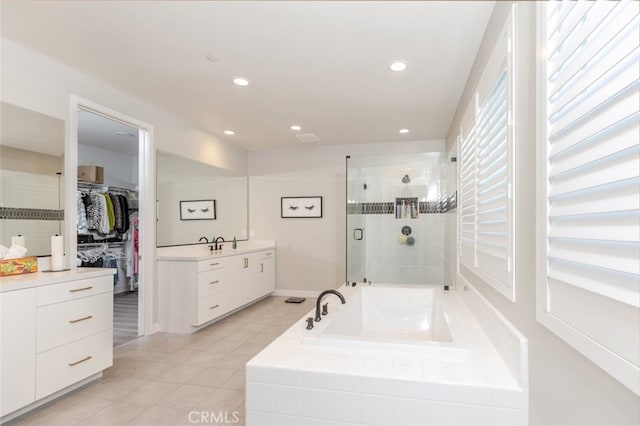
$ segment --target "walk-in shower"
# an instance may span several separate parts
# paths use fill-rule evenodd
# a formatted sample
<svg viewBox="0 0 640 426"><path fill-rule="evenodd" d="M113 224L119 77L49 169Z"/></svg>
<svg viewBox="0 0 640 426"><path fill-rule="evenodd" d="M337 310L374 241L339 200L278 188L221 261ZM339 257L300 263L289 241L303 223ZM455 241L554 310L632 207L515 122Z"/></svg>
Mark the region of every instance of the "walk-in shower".
<svg viewBox="0 0 640 426"><path fill-rule="evenodd" d="M455 229L455 182L447 177L455 163L447 162L444 153L432 152L419 154L347 157L346 166L347 187L346 218L347 265L346 280L350 283L361 283L365 282L409 284L451 284L453 272L449 270L454 263L447 255L447 245L453 244Z"/></svg>

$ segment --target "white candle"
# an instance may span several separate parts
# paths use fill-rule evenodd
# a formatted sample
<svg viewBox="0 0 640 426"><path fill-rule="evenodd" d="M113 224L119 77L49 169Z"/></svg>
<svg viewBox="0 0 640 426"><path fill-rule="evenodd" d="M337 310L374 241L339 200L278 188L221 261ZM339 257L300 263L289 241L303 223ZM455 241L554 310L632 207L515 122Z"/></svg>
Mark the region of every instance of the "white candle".
<svg viewBox="0 0 640 426"><path fill-rule="evenodd" d="M51 271L60 271L64 269L64 241L63 236L56 235L51 237Z"/></svg>
<svg viewBox="0 0 640 426"><path fill-rule="evenodd" d="M17 236L12 236L11 242L12 240L12 245L14 245L26 248L25 237L21 234Z"/></svg>

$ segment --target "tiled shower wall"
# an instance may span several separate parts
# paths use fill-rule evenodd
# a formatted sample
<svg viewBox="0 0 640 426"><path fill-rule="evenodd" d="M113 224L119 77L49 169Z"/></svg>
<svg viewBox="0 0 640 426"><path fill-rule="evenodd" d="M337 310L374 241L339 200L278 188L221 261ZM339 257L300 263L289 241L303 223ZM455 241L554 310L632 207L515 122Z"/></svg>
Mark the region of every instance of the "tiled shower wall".
<svg viewBox="0 0 640 426"><path fill-rule="evenodd" d="M368 281L382 283L427 284L450 284L453 272L446 270L455 263L447 258L449 252L451 232L455 230L455 205L450 203L451 195L455 193L455 179L451 184L446 182L450 175L449 158L442 154L437 162L415 164L409 170L405 165L391 164L386 166L366 167L360 169L366 186L357 202L348 203L348 215L361 215L361 221L365 235L365 264L364 273ZM418 198L419 216L414 219L396 219L395 210L395 199ZM404 244L401 231L404 226L409 226L412 230L410 235L415 240L413 245ZM403 183L401 179L406 173L411 179L409 183Z"/></svg>

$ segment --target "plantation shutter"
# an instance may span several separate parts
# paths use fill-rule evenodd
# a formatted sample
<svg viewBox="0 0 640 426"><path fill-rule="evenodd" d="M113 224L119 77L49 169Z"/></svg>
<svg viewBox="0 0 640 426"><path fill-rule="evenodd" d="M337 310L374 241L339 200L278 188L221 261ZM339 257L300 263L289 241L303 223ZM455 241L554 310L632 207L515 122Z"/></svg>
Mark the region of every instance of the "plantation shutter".
<svg viewBox="0 0 640 426"><path fill-rule="evenodd" d="M550 2L546 8L546 42L547 60L545 73L546 177L546 270L543 297L539 302L543 322L627 386L639 394L640 326L640 169L639 3L635 1L611 2L602 1L594 2Z"/></svg>
<svg viewBox="0 0 640 426"><path fill-rule="evenodd" d="M459 151L458 160L460 164L459 180L459 204L458 208L459 214L459 248L460 262L468 268L473 268L475 263L474 259L475 255L475 205L476 201L475 194L476 153L475 146L475 101L471 102L461 122L459 141Z"/></svg>
<svg viewBox="0 0 640 426"><path fill-rule="evenodd" d="M478 115L477 132L476 221L476 247L477 267L501 285L509 286L511 265L509 224L511 214L510 207L509 152L510 132L509 113L510 109L508 77L506 64L500 68L497 80L485 100L481 102Z"/></svg>

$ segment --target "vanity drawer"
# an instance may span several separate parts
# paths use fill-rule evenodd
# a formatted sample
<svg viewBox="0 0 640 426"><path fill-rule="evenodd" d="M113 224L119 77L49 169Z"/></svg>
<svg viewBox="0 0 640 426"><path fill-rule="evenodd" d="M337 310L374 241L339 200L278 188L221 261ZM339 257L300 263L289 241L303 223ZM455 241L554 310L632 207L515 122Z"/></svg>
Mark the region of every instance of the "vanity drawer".
<svg viewBox="0 0 640 426"><path fill-rule="evenodd" d="M201 325L226 313L231 309L226 292L223 291L198 299L197 320L195 325Z"/></svg>
<svg viewBox="0 0 640 426"><path fill-rule="evenodd" d="M223 257L212 257L213 258L206 260L198 262L198 272L225 268L228 261L228 259Z"/></svg>
<svg viewBox="0 0 640 426"><path fill-rule="evenodd" d="M36 399L40 399L103 370L111 366L113 361L112 350L112 328L102 332L69 344L38 354L36 358Z"/></svg>
<svg viewBox="0 0 640 426"><path fill-rule="evenodd" d="M113 275L80 280L70 281L63 283L38 287L37 296L37 305L42 306L85 297L107 292L112 294L113 290Z"/></svg>
<svg viewBox="0 0 640 426"><path fill-rule="evenodd" d="M37 353L45 351L92 335L104 330L112 328L113 319L113 296L111 292L40 307L37 310Z"/></svg>
<svg viewBox="0 0 640 426"><path fill-rule="evenodd" d="M226 278L225 269L217 269L215 270L205 271L198 274L198 297L201 298L222 291L225 285L227 279Z"/></svg>
<svg viewBox="0 0 640 426"><path fill-rule="evenodd" d="M259 253L260 259L266 259L273 258L275 254L275 250L273 249L274 250L269 250L263 251Z"/></svg>

